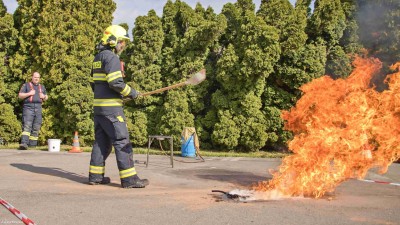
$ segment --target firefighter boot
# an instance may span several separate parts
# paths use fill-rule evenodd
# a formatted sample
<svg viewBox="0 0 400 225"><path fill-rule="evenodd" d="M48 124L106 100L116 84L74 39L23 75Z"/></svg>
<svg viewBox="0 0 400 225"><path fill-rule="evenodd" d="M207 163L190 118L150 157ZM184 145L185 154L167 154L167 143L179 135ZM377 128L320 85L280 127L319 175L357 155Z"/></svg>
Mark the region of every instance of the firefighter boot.
<svg viewBox="0 0 400 225"><path fill-rule="evenodd" d="M108 184L110 183L110 178L108 177L103 177L102 180L90 180L89 183L91 185Z"/></svg>
<svg viewBox="0 0 400 225"><path fill-rule="evenodd" d="M17 149L22 150L28 150L28 145L26 144L20 144L19 148Z"/></svg>
<svg viewBox="0 0 400 225"><path fill-rule="evenodd" d="M143 188L148 185L149 185L149 183L148 179L141 179L136 175L132 177L133 178L129 180L131 181L126 182L122 182L121 184L123 188Z"/></svg>

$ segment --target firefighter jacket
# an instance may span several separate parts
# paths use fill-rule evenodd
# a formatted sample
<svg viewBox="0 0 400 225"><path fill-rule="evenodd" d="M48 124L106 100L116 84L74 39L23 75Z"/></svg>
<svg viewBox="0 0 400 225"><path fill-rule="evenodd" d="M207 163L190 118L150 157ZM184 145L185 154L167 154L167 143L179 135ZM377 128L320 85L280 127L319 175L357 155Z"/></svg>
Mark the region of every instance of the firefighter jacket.
<svg viewBox="0 0 400 225"><path fill-rule="evenodd" d="M119 56L114 53L109 47L105 46L101 46L97 48L101 51L95 56L92 66L92 75L94 83L94 115L105 115L118 114L123 113L123 103L122 98L124 97L137 98L137 92L132 88L128 85L124 83L121 71L120 62Z"/></svg>
<svg viewBox="0 0 400 225"><path fill-rule="evenodd" d="M36 85L31 82L29 82L24 84L23 84L19 92L22 93L27 93L31 91L33 88L35 91L35 95L31 96L28 97L23 100L24 106L41 106L42 102L42 98L41 100L40 97L39 93L41 93L45 95L47 95L46 89L45 89L44 85L40 84L36 84Z"/></svg>

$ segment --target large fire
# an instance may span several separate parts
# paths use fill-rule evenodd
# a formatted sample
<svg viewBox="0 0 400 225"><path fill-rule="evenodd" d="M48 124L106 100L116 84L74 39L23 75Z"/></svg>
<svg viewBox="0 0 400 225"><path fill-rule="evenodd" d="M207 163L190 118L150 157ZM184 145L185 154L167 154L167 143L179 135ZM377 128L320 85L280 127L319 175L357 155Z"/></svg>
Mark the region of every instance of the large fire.
<svg viewBox="0 0 400 225"><path fill-rule="evenodd" d="M282 118L286 121L285 128L292 131L295 135L293 140L289 143L289 147L294 154L284 158L277 172L273 172L273 179L269 181L264 181L253 187L255 191L271 192L286 196L306 196L318 198L323 196L327 192L331 192L341 183L351 178L364 178L370 168L378 167L380 173L385 173L392 162L400 157L400 62L390 68L394 73L388 76L389 89L380 93L369 87L371 78L380 71L382 64L378 59L357 57L354 62L355 69L347 79L334 80L327 76L322 77L302 86L303 95L294 108L282 113Z"/></svg>

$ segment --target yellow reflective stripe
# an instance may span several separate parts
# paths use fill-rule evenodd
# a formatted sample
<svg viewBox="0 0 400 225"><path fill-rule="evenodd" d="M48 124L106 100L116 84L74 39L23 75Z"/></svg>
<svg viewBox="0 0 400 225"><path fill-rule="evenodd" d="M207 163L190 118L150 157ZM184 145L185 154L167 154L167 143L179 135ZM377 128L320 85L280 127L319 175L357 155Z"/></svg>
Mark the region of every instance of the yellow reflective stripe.
<svg viewBox="0 0 400 225"><path fill-rule="evenodd" d="M94 99L94 106L122 106L123 104L123 103L122 99Z"/></svg>
<svg viewBox="0 0 400 225"><path fill-rule="evenodd" d="M106 74L104 73L94 73L93 76L93 80L96 81L96 80L99 81L107 81L106 76Z"/></svg>
<svg viewBox="0 0 400 225"><path fill-rule="evenodd" d="M30 132L25 132L27 131L23 132L22 133L22 137L23 135L30 136Z"/></svg>
<svg viewBox="0 0 400 225"><path fill-rule="evenodd" d="M124 96L128 96L131 92L131 87L129 85L125 85L125 87L120 93Z"/></svg>
<svg viewBox="0 0 400 225"><path fill-rule="evenodd" d="M118 78L122 78L122 74L121 71L117 71L112 73L111 73L106 76L107 82L110 82Z"/></svg>
<svg viewBox="0 0 400 225"><path fill-rule="evenodd" d="M90 165L89 171L90 173L99 174L104 174L105 170L105 167L103 166L94 166Z"/></svg>
<svg viewBox="0 0 400 225"><path fill-rule="evenodd" d="M118 116L115 118L117 118L119 122L124 122L124 120L122 116Z"/></svg>
<svg viewBox="0 0 400 225"><path fill-rule="evenodd" d="M98 69L102 67L102 62L100 61L96 61L98 62L93 62L92 67L94 69Z"/></svg>
<svg viewBox="0 0 400 225"><path fill-rule="evenodd" d="M136 175L137 174L135 169L134 167L126 170L124 170L119 172L121 180L123 178L124 178Z"/></svg>
<svg viewBox="0 0 400 225"><path fill-rule="evenodd" d="M38 140L38 137L31 136L30 135L29 140Z"/></svg>

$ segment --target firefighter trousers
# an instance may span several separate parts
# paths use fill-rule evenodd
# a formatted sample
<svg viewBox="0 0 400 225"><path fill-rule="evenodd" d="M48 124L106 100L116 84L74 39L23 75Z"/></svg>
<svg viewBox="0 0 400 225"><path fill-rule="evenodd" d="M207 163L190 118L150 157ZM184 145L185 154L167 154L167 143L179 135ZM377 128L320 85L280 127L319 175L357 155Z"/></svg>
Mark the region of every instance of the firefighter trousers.
<svg viewBox="0 0 400 225"><path fill-rule="evenodd" d="M121 181L121 183L132 183L135 178L137 177L134 165L132 145L130 141L125 116L120 113L119 114L103 116L103 115L94 115L95 139L91 155L89 174L89 182L98 182L102 180L105 172L105 162L112 150L112 145L114 148Z"/></svg>
<svg viewBox="0 0 400 225"><path fill-rule="evenodd" d="M42 109L41 104L37 103L32 103L34 104L25 104L23 108L23 112L22 119L23 120L22 129L23 131L21 137L21 145L36 146L37 146L39 132L42 124Z"/></svg>

